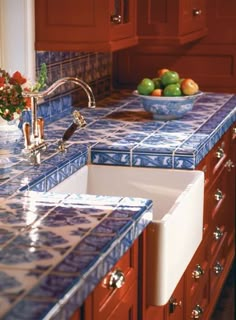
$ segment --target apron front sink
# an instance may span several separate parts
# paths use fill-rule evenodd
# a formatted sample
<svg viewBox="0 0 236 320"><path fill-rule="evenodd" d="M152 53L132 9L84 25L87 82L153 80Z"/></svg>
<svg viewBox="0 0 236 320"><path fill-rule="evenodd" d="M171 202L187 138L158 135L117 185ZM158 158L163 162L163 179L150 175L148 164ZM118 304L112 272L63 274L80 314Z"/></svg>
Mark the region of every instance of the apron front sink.
<svg viewBox="0 0 236 320"><path fill-rule="evenodd" d="M200 171L148 168L114 166L98 165L86 165L71 176L49 191L54 192L92 194L98 195L136 197L150 199L153 201L153 219L147 228L147 290L147 299L149 305L163 305L167 303L202 239L203 227L203 205L204 183L204 174Z"/></svg>

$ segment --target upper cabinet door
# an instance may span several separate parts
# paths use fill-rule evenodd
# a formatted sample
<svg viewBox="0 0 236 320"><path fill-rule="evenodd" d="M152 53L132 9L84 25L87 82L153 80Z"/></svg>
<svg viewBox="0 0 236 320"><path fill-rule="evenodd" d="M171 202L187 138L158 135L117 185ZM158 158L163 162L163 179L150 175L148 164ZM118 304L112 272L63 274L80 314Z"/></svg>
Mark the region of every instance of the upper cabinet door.
<svg viewBox="0 0 236 320"><path fill-rule="evenodd" d="M76 0L35 0L35 8L36 50L85 51L113 51L125 48L137 44L136 29L136 0L88 0L84 1Z"/></svg>
<svg viewBox="0 0 236 320"><path fill-rule="evenodd" d="M145 0L147 1L138 0L138 34L141 42L153 42L161 44L166 44L170 45L175 44L184 44L201 38L207 34L206 19L206 0Z"/></svg>

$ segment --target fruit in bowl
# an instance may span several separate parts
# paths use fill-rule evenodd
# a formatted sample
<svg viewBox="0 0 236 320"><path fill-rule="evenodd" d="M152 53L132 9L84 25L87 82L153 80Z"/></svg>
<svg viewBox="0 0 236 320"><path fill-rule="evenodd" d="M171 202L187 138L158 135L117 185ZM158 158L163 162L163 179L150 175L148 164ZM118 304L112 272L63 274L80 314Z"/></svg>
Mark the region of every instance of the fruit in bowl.
<svg viewBox="0 0 236 320"><path fill-rule="evenodd" d="M165 120L179 119L186 113L192 109L195 102L203 93L199 90L199 86L193 79L189 78L180 78L179 74L175 71L170 70L166 68L158 70L156 78L145 78L138 84L137 88L134 92L135 95L140 97L142 103L145 110L152 113L154 119L159 120Z"/></svg>

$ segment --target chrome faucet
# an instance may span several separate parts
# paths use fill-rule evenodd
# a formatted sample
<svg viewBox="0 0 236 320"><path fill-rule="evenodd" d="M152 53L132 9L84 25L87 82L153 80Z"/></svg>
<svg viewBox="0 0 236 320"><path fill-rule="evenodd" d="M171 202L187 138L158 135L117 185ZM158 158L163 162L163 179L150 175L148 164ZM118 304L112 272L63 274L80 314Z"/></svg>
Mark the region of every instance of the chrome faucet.
<svg viewBox="0 0 236 320"><path fill-rule="evenodd" d="M95 108L96 106L95 98L93 92L91 88L87 83L80 79L75 77L65 77L60 79L55 82L47 89L43 91L35 92L28 92L24 93L25 97L30 97L32 106L31 113L31 125L27 122L23 124L23 130L25 142L24 143L25 147L23 152L30 160L34 164L38 163L41 160L37 159L40 155L38 156L39 150L45 150L47 145L46 141L44 139L44 122L43 118L37 116L38 100L50 95L60 86L67 83L71 82L77 85L83 89L87 95L88 99L88 108ZM77 111L73 111L73 122L64 134L58 145L60 151L65 151L64 142L70 138L77 128L84 126L86 122L82 115Z"/></svg>

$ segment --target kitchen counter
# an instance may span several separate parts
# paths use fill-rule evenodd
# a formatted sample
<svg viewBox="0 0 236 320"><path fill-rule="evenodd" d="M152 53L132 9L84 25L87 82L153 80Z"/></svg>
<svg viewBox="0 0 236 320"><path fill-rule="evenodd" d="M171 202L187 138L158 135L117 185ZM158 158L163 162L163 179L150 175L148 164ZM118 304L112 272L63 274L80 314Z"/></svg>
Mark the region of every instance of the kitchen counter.
<svg viewBox="0 0 236 320"><path fill-rule="evenodd" d="M151 220L152 214L152 201L143 199L93 196L89 195L53 194L48 191L88 162L97 164L186 169L193 170L227 130L236 120L236 96L228 94L205 93L197 102L192 111L179 120L165 122L152 120L151 115L143 110L137 97L133 97L129 92L122 92L98 103L98 109L81 108L81 112L87 122L87 126L78 130L67 144L67 153L57 153L57 141L71 122L71 118L69 114L61 119L46 126L45 135L49 144L48 149L42 156L40 166L31 166L21 157L21 142L8 157L9 163L1 172L9 177L0 182L0 319L44 319L68 317L76 308L80 306L101 279L124 253L141 233Z"/></svg>

